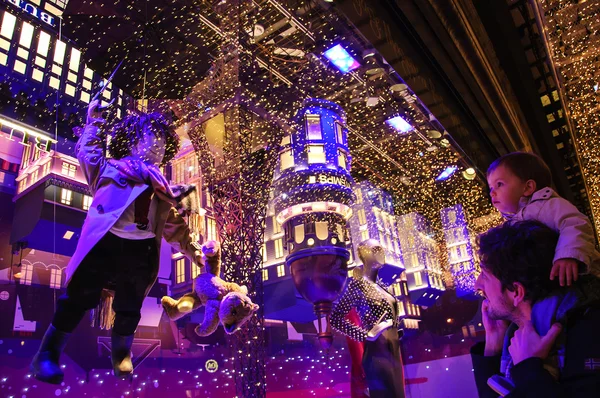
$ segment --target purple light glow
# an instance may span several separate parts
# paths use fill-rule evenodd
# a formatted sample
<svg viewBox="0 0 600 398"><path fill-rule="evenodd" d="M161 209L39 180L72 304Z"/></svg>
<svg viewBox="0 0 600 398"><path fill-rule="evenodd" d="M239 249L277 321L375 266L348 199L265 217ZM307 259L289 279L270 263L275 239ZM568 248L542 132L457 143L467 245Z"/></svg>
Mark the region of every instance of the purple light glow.
<svg viewBox="0 0 600 398"><path fill-rule="evenodd" d="M339 44L325 51L324 55L343 73L346 73L360 67L360 64Z"/></svg>
<svg viewBox="0 0 600 398"><path fill-rule="evenodd" d="M435 180L438 181L442 181L446 180L452 176L457 169L457 166L452 165L454 166L449 166L437 176Z"/></svg>

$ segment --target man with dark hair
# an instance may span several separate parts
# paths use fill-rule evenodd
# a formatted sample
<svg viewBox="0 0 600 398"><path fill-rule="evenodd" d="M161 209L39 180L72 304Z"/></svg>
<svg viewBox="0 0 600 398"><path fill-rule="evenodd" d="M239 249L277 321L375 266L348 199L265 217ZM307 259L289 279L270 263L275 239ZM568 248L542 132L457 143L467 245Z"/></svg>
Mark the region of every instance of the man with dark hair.
<svg viewBox="0 0 600 398"><path fill-rule="evenodd" d="M471 350L475 379L480 397L506 396L511 397L600 397L600 340L597 335L600 328L600 280L593 276L583 276L569 288L562 288L548 277L551 271L554 252L559 235L551 229L536 221L523 221L513 224L506 223L479 236L479 253L481 261L481 272L474 286L485 298L482 304L482 319L486 331L485 342L477 343Z"/></svg>

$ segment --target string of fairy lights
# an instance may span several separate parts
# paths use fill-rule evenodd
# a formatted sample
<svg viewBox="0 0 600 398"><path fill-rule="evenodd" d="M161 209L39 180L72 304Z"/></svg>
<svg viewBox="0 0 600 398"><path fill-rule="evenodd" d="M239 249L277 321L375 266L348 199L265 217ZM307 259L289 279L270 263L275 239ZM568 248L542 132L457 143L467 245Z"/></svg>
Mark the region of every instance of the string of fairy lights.
<svg viewBox="0 0 600 398"><path fill-rule="evenodd" d="M197 65L192 57L185 56L185 52L199 48L199 43L212 56L222 53L217 59L228 59L237 51L246 64L233 67L213 67L208 73L245 75L237 77L249 102L284 120L289 120L306 96L330 99L341 105L348 114L349 147L352 158L352 171L356 180L368 179L393 194L397 214L420 212L432 222L440 248L440 262L448 270L439 210L462 202L469 221L495 212L488 199L485 184L478 178L469 180L461 177L461 173L470 166L454 144L449 134L389 66L376 56L365 57L366 45L344 22L343 18L332 9L324 11L311 2L299 2L295 4L296 25L282 24L283 16L270 0L244 13L241 25L249 36L231 37L233 31L219 28L220 12L208 2L192 5L164 6L177 10L169 19L158 9L142 12L132 3L126 6L130 14L163 15L152 22L165 38L161 41L152 41L136 26L133 33L145 37L142 44L145 48L141 62L145 65L147 81L138 76L131 80L139 83L131 88L136 96L160 97L162 93L161 81L172 75L182 76L181 81L194 81ZM365 67L351 73L343 73L331 65L322 55L325 50L339 43ZM191 120L199 113L198 108L206 105L206 99L193 94L175 106L181 122ZM385 121L392 115L400 115L413 126L413 131L402 135L385 125ZM89 34L90 26L84 22L68 28L73 32L87 31L86 35L91 36L90 48L100 43L105 32L99 30L93 35ZM128 48L125 42L106 49L105 63L116 62ZM173 58L173 45L186 62L149 65L156 56L168 60ZM436 177L450 165L456 165L458 170L445 181L436 181ZM191 87L176 86L175 96L182 99ZM135 72L136 63L126 64L121 73L126 76ZM177 22L176 33L183 44L176 42L167 23ZM267 37L264 32L277 23L284 27ZM124 29L129 20L115 23L111 29ZM374 151L364 144L365 139L382 150ZM219 46L224 42L229 43L226 54ZM300 51L303 57L291 56L292 50ZM309 35L300 26L311 26ZM260 60L268 63L267 67L257 66ZM387 161L389 157L396 159L394 163ZM402 164L402 171L394 164ZM219 102L212 97L211 104ZM446 282L452 282L449 274Z"/></svg>
<svg viewBox="0 0 600 398"><path fill-rule="evenodd" d="M539 0L544 15L545 31L551 52L550 56L556 69L562 78L562 92L573 127L571 133L574 138L580 161L596 230L600 232L600 64L600 4L596 1L580 1L576 3L566 0Z"/></svg>
<svg viewBox="0 0 600 398"><path fill-rule="evenodd" d="M461 173L470 166L454 145L450 136L406 86L397 91L391 87L403 84L384 63L364 57L364 46L348 27L341 29L340 17L334 13L326 14L311 1L295 3L297 20L310 28L312 35L319 38L317 42L295 24L284 23L286 35L278 33L274 39L259 41L260 33L238 44L236 50L246 59L255 61L262 56L268 66L244 65L245 77L236 76L248 100L274 117L289 120L305 97L329 98L342 106L348 115L350 153L352 157L352 171L356 180L366 179L394 194L396 214L421 213L432 222L439 248L439 260L444 269L449 269L440 217L440 209L461 203L473 228L480 232L499 221L488 199L482 180L462 178ZM192 6L173 0L168 8L174 12L161 13L159 9L141 10L135 8L135 2L117 2L131 14L162 15L154 21L154 35L146 36L138 26L130 27L132 36L145 36L135 54L142 54L138 62L145 66L142 75L138 65L127 62L119 73L132 81L124 87L137 98L162 98L167 89L174 98L184 98L192 88L182 82L197 82L199 68L195 57L185 57L188 51L215 57L223 37L219 33L219 16L210 2L195 2ZM341 42L359 62L376 62L371 69L345 74L331 66L322 55L324 50ZM68 26L71 33L86 32L89 49L100 45L104 36L126 28L127 18L121 22L115 21L110 30L104 30L99 23L78 22ZM287 18L269 0L248 17L267 28ZM209 104L198 102L199 96L191 95L174 106L181 122L191 120ZM123 52L130 51L130 43L116 43L105 49L105 68L109 70L122 58ZM385 125L385 120L393 115L400 115L414 127L412 132L402 134ZM455 173L442 180L435 179L450 165L456 166ZM309 62L299 62L290 49L300 50ZM243 22L244 31L260 32L256 25ZM240 74L240 68L223 68L219 73ZM149 388L165 382L157 377L147 384ZM163 83L175 77L178 83L169 89ZM376 152L364 144L365 139L381 150ZM168 24L175 25L174 33L162 28ZM445 276L446 285L453 284L448 272ZM166 61L161 64L150 64L157 58ZM188 377L199 389L204 386ZM149 40L156 35L164 39L157 41ZM133 390L125 390L124 395L135 394ZM227 37L227 43L234 43L235 39ZM226 377L233 376L236 371L232 369ZM93 7L93 0L86 5ZM231 54L220 54L225 58Z"/></svg>
<svg viewBox="0 0 600 398"><path fill-rule="evenodd" d="M427 217L433 224L440 247L440 260L447 270L443 236L439 215L441 208L463 203L470 225L479 218L494 213L481 179L463 179L460 174L469 166L454 145L449 135L410 90L381 59L364 57L365 45L349 28L341 29L342 18L329 9L326 13L314 6L314 2L298 2L294 11L303 10L297 18L299 22L311 27L311 33L318 41L312 39L299 28L290 25L275 40L262 39L258 24L268 27L281 22L282 16L267 0L248 17L254 25L244 22L244 30L259 31L236 49L250 60L255 61L260 57L269 62L268 67L257 67L255 63L244 66L252 78L240 80L249 100L269 113L288 121L305 97L311 96L331 99L340 104L348 114L349 147L352 158L352 171L356 180L367 179L394 194L396 213L419 212ZM187 58L183 53L197 50L200 42L205 52L214 55L223 39L218 33L219 14L206 2L194 5L182 5L174 1L169 7L177 12L167 19L168 12L157 9L150 10L149 15L163 15L153 22L156 26L155 33L164 33L164 41L142 40L139 47L144 47L145 55L138 61L145 65L145 76L141 77L135 63L125 63L120 74L131 79L130 90L134 95L159 98L163 94L161 81L168 81L167 76L181 76L183 80L194 82L197 65L193 57ZM342 42L349 52L366 66L360 72L344 74L330 65L322 55L324 50ZM104 30L99 22L90 25L87 20L69 25L67 30L74 34L84 31L90 39L86 47L101 46L103 36L125 28L130 21L126 18L121 21L112 16L106 18L115 20L110 29ZM588 171L594 166L593 159L598 157L596 140L586 138L596 135L592 129L582 128L579 139L587 142L582 147L582 157L588 160L587 174L591 174L592 185L597 185L598 177ZM193 95L176 106L181 121L190 120L201 106ZM402 135L385 125L385 119L398 113L414 127L412 132ZM125 43L116 43L105 51L105 62L116 64L126 49ZM456 165L459 169L445 181L436 181L436 177L449 165ZM171 95L182 99L191 88L178 85ZM129 14L143 13L132 3L122 2ZM150 65L152 59L174 60L174 56L185 61ZM291 48L302 52L304 62L299 62L298 56L289 56ZM139 25L133 27L132 35L144 35ZM174 22L176 34L169 33L166 26ZM381 150L375 151L365 144L365 140ZM593 205L597 208L600 204L591 194ZM93 2L83 2L91 7Z"/></svg>
<svg viewBox="0 0 600 398"><path fill-rule="evenodd" d="M434 124L435 118L424 111L424 107L407 87L400 96L391 89L392 83L399 84L379 65L375 65L359 78L341 72L326 64L320 55L323 50L342 42L351 54L360 59L360 48L349 31L342 38L333 25L318 21L322 23L311 23L312 31L321 39L318 44L310 40L293 40L286 38L285 46L293 46L306 54L313 54L312 68L304 68L292 59L295 75L285 75L295 85L287 90L298 94L295 101L287 102L286 96L278 96L277 87L285 83L273 76L273 71L256 69L244 62L255 56L248 46L238 42L228 34L221 34L227 50L214 65L209 81L201 84L188 99L211 107L226 99L239 82L245 97L255 105L284 120L289 120L304 98L316 96L335 100L348 113L348 124L354 132L349 134L349 146L353 161L353 168L355 179L368 179L395 195L398 213L418 212L425 215L435 226L435 238L438 243L438 257L444 269L449 270L440 217L441 208L461 203L473 219L493 212L481 181L462 178L459 173L443 181L436 181L436 177L450 165L457 165L463 172L465 163L439 123ZM385 120L394 114L400 114L415 127L415 133L402 135L385 126ZM273 68L279 71L287 70L286 60L271 58ZM447 285L462 285L462 281L455 281L449 271L443 276ZM365 138L383 151L373 151L370 147L362 148ZM386 160L391 156L402 165L402 171ZM193 115L182 115L182 120L193 120ZM371 76L368 71L377 68L382 70ZM245 371L237 371L237 377L245 377ZM194 108L181 104L180 111ZM306 13L300 22L304 22L311 15ZM380 177L375 179L372 170ZM374 101L369 106L367 99ZM223 97L214 99L215 94ZM219 35L219 29L212 30Z"/></svg>

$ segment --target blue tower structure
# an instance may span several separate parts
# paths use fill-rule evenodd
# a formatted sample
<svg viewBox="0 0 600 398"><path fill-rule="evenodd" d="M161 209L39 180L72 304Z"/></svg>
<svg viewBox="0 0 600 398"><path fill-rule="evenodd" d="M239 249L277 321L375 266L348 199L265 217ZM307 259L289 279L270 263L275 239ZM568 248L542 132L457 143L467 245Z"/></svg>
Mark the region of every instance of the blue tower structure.
<svg viewBox="0 0 600 398"><path fill-rule="evenodd" d="M295 287L306 300L314 304L314 310L319 320L318 336L324 348L329 347L333 339L328 320L332 305L343 289L348 275L349 245L349 235L346 223L352 212L351 207L354 197L350 172L350 158L347 143L346 115L341 107L333 102L316 99L307 99L297 114L294 121L298 127L291 135L284 138L278 166L275 172L273 184L275 213L285 232L284 242L288 251L285 264L289 267Z"/></svg>

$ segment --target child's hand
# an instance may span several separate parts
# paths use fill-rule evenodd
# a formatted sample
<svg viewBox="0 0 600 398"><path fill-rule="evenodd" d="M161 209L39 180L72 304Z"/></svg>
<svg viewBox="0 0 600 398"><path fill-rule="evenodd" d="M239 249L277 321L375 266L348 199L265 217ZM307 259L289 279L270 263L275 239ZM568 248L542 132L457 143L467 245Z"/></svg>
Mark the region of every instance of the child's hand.
<svg viewBox="0 0 600 398"><path fill-rule="evenodd" d="M577 260L570 258L566 258L562 259L557 259L554 263L551 271L550 278L552 281L557 275L559 278L560 286L565 286L565 280L567 287L571 285L573 281L577 281L578 277L578 264Z"/></svg>

